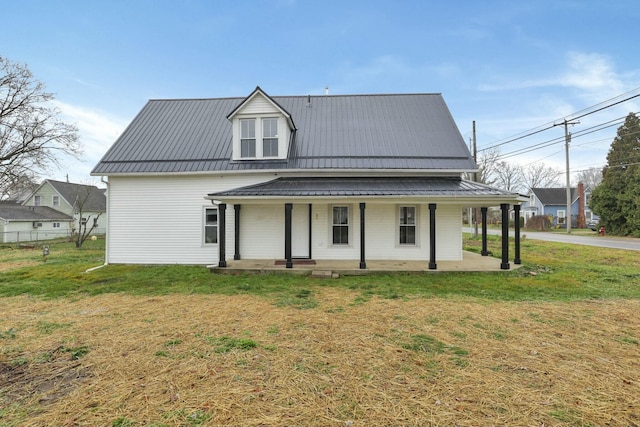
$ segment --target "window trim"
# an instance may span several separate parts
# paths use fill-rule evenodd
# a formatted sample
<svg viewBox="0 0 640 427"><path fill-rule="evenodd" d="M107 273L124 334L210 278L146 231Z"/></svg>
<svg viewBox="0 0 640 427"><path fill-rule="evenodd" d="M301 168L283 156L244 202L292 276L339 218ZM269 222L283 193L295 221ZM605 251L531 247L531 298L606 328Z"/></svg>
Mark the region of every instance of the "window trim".
<svg viewBox="0 0 640 427"><path fill-rule="evenodd" d="M60 205L60 197L57 195L52 195L52 206L55 207L59 207Z"/></svg>
<svg viewBox="0 0 640 427"><path fill-rule="evenodd" d="M217 207L207 206L203 206L202 229L202 242L203 246L209 246L218 245L219 241L219 210ZM215 242L207 242L207 227L216 228L215 237ZM216 211L216 225L208 224L207 215L208 217L208 211Z"/></svg>
<svg viewBox="0 0 640 427"><path fill-rule="evenodd" d="M352 238L352 209L350 204L333 204L329 206L329 225L330 223L329 232L329 239L331 247L351 247L353 239ZM335 226L343 227L347 226L347 243L334 243L334 228ZM347 208L347 224L335 224L334 221L334 215L333 217L334 208Z"/></svg>
<svg viewBox="0 0 640 427"><path fill-rule="evenodd" d="M41 196L39 195L35 195L34 198L34 206L41 206Z"/></svg>
<svg viewBox="0 0 640 427"><path fill-rule="evenodd" d="M565 224L566 222L566 210L557 210L557 224Z"/></svg>
<svg viewBox="0 0 640 427"><path fill-rule="evenodd" d="M258 158L258 151L257 142L258 138L256 126L257 118L242 118L238 120L240 129L239 133L240 139L240 159L254 159ZM244 141L253 142L253 148L254 156L249 156L251 155L245 156L243 154L243 145ZM253 137L245 137L243 134L243 122L249 123L253 123Z"/></svg>
<svg viewBox="0 0 640 427"><path fill-rule="evenodd" d="M406 205L397 205L396 214L396 227L397 237L396 242L398 246L405 247L414 247L418 246L419 238L419 205ZM414 227L414 243L402 243L401 240L402 235L401 231L402 227ZM401 224L402 217L401 213L403 208L414 208L414 224Z"/></svg>
<svg viewBox="0 0 640 427"><path fill-rule="evenodd" d="M261 129L261 135L260 135L262 143L262 158L278 158L279 152L279 133L278 129L279 123L279 119L276 117L260 117ZM275 136L264 137L266 133L264 127L268 121L275 121ZM275 145L276 151L275 155L265 155L265 142L268 142L273 143L275 140Z"/></svg>

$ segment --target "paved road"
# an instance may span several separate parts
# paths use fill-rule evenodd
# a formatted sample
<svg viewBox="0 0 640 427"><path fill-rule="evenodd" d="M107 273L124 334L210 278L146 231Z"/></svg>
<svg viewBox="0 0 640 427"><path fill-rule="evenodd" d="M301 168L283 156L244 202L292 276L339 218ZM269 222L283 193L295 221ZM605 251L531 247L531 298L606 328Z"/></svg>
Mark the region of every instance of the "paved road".
<svg viewBox="0 0 640 427"><path fill-rule="evenodd" d="M630 250L640 251L640 239L638 238L600 236L595 232L591 235L578 235L563 233L537 232L525 231L521 230L521 235L526 235L526 239L534 239L557 242L603 247ZM493 230L489 229L488 234L501 234L501 230ZM509 235L513 235L513 230L511 230Z"/></svg>

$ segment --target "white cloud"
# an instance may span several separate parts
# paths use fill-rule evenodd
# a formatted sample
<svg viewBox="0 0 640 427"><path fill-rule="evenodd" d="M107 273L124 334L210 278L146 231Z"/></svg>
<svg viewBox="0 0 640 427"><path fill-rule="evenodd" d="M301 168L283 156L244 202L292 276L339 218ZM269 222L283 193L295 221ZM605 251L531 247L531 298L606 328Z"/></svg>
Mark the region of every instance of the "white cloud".
<svg viewBox="0 0 640 427"><path fill-rule="evenodd" d="M91 170L126 127L128 121L123 119L111 116L102 112L70 104L56 100L54 105L60 109L64 121L77 126L81 144L84 152L80 160L74 159L67 156L59 160L66 170L59 171L58 179L66 179L67 173L71 182L85 182L91 179L89 174Z"/></svg>

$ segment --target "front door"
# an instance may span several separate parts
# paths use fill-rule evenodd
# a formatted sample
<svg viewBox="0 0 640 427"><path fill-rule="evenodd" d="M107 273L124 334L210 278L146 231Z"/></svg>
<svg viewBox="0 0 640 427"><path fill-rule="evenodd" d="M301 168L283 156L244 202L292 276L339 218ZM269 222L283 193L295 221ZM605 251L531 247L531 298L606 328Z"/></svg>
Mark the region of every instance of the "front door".
<svg viewBox="0 0 640 427"><path fill-rule="evenodd" d="M292 258L310 258L310 213L311 205L307 204L294 204L292 207L292 243Z"/></svg>

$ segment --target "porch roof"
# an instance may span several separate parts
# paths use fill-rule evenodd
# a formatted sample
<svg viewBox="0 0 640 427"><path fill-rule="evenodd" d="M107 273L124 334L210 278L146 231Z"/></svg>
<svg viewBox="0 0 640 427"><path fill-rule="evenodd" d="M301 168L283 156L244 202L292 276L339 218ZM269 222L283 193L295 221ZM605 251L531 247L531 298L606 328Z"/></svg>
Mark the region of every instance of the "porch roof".
<svg viewBox="0 0 640 427"><path fill-rule="evenodd" d="M515 203L520 202L523 196L475 182L465 180L455 177L281 177L270 181L209 194L206 199L254 198L317 197L315 198L334 197L433 197L479 199L495 199L499 202L511 201Z"/></svg>

